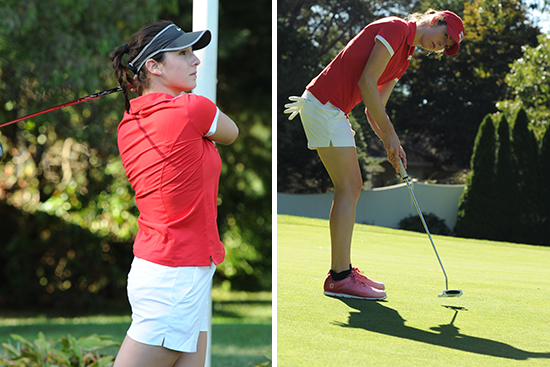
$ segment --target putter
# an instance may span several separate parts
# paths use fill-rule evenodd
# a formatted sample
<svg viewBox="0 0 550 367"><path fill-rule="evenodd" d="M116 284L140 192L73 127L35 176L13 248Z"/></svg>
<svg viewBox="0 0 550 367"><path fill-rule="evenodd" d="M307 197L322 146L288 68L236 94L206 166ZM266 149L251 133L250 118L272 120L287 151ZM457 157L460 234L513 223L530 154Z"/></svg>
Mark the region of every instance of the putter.
<svg viewBox="0 0 550 367"><path fill-rule="evenodd" d="M425 230L429 238L442 270L445 277L445 285L446 287L440 295L439 293L439 297L459 297L464 293L460 290L448 290L448 278L441 260L439 256L426 223L417 201L416 199L409 181L409 177L405 169L401 160L399 160L401 178L406 182L407 186L416 208Z"/></svg>

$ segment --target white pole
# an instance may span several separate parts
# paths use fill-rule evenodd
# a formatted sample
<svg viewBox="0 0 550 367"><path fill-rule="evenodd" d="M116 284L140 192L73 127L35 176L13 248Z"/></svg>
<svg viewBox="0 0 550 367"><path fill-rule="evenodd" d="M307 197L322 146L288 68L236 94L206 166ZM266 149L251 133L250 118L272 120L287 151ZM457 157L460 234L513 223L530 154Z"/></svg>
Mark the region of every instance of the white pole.
<svg viewBox="0 0 550 367"><path fill-rule="evenodd" d="M195 53L201 62L197 69L197 87L192 91L207 98L216 104L217 74L218 29L218 0L193 0L193 20L192 31L210 30L212 35L212 39L209 45L201 50L197 50ZM210 305L208 311L208 322L207 345L205 367L211 367L212 322L212 298L210 295Z"/></svg>
<svg viewBox="0 0 550 367"><path fill-rule="evenodd" d="M195 52L201 63L198 67L197 78L197 86L192 92L205 96L216 103L217 73L218 34L218 0L194 0L193 5L193 31L201 31L206 29L210 30L212 37L210 44L206 47Z"/></svg>

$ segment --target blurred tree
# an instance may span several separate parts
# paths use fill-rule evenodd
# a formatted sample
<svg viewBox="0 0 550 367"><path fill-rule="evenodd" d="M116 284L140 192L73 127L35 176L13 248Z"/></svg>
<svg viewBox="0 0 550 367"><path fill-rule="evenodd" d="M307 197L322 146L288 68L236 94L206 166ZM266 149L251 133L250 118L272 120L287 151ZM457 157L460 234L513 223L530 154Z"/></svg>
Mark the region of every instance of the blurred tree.
<svg viewBox="0 0 550 367"><path fill-rule="evenodd" d="M272 253L272 200L272 65L271 2L267 0L220 2L218 80L218 103L221 109L231 116L240 128L239 139L229 147L218 147L225 166L220 182L219 228L227 252L226 259L218 268L219 278L226 280L225 284L234 288L249 290L271 289Z"/></svg>
<svg viewBox="0 0 550 367"><path fill-rule="evenodd" d="M319 159L316 152L307 148L307 141L299 117L289 121L283 113L284 104L288 102L288 97L294 95L301 95L312 76L322 70L316 65L318 58L318 50L314 47L306 34L291 27L288 21L282 18L278 18L277 27L278 36L277 69L277 127L278 131L277 140L277 191L282 192L298 192L314 190L319 186L327 188L330 180Z"/></svg>

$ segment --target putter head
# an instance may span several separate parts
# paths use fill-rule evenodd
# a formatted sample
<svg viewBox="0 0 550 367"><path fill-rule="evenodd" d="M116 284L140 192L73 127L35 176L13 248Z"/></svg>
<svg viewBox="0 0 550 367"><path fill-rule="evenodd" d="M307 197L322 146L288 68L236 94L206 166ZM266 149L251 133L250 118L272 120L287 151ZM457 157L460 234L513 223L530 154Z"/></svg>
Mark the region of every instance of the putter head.
<svg viewBox="0 0 550 367"><path fill-rule="evenodd" d="M440 295L439 293L439 297L459 297L464 293L460 290L451 290L445 289Z"/></svg>

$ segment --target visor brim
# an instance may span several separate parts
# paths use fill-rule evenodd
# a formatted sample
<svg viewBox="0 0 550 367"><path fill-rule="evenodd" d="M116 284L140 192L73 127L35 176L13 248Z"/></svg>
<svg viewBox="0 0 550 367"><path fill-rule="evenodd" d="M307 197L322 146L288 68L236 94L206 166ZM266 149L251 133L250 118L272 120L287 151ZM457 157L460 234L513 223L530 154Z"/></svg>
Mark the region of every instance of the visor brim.
<svg viewBox="0 0 550 367"><path fill-rule="evenodd" d="M210 43L211 39L211 32L208 30L204 30L204 31L184 33L169 44L164 50L176 50L183 49L189 47L193 47L193 50L197 50L201 49L205 47Z"/></svg>

